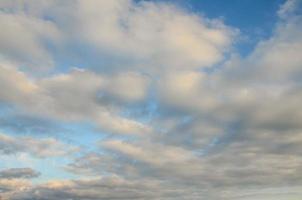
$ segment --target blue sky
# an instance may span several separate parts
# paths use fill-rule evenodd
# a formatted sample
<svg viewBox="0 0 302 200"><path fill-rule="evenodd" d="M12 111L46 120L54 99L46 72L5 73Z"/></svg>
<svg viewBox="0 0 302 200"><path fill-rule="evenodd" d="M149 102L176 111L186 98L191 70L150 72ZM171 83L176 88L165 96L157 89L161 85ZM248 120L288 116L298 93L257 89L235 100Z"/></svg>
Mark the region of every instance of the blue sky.
<svg viewBox="0 0 302 200"><path fill-rule="evenodd" d="M68 199L80 200L107 199L125 200L130 199L162 200L176 199L239 200L254 199L297 200L302 198L301 188L302 144L301 80L302 74L302 23L301 0L235 0L231 1L187 0L125 0L99 1L95 0L63 1L52 0L34 1L2 0L0 4L0 91L0 199L11 200L43 199L47 200Z"/></svg>

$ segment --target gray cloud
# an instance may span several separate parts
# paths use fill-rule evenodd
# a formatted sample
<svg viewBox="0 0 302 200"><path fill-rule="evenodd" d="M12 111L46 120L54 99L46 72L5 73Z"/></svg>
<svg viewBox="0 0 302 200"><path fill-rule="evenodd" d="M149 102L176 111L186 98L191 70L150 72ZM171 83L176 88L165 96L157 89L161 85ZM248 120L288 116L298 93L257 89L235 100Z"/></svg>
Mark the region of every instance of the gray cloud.
<svg viewBox="0 0 302 200"><path fill-rule="evenodd" d="M113 177L109 178L104 178L87 180L67 181L60 181L48 183L40 186L30 188L24 191L15 193L9 198L14 200L41 199L50 200L59 199L67 199L69 198L78 200L83 199L91 200L94 199L149 199L155 199L163 197L169 199L169 191L157 191L160 187L159 182L150 180L145 182L142 184L138 181L127 181L119 177Z"/></svg>
<svg viewBox="0 0 302 200"><path fill-rule="evenodd" d="M16 178L25 179L35 178L41 175L40 174L40 173L30 168L12 168L8 169L5 169L0 171L0 179L12 179Z"/></svg>
<svg viewBox="0 0 302 200"><path fill-rule="evenodd" d="M51 138L41 138L41 139L25 136L11 136L4 134L0 134L0 153L9 155L11 154L24 153L28 153L34 156L42 158L47 157L58 156L62 156L78 151L79 149L70 145L66 144L63 143L55 139Z"/></svg>
<svg viewBox="0 0 302 200"><path fill-rule="evenodd" d="M64 128L60 126L60 124L56 122L46 118L41 117L43 116L38 116L28 115L24 113L7 112L7 113L2 114L0 117L0 126L2 129L10 131L17 134L35 134L54 135L59 132Z"/></svg>

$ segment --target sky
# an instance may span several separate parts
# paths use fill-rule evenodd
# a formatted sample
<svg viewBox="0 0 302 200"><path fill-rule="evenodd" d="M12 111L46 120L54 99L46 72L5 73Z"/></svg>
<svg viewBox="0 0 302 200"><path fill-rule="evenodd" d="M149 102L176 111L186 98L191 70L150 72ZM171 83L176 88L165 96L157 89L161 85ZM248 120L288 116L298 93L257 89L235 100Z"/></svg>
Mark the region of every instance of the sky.
<svg viewBox="0 0 302 200"><path fill-rule="evenodd" d="M185 200L302 200L302 0L235 0L229 1L213 0L35 0L0 0L0 200L9 200Z"/></svg>

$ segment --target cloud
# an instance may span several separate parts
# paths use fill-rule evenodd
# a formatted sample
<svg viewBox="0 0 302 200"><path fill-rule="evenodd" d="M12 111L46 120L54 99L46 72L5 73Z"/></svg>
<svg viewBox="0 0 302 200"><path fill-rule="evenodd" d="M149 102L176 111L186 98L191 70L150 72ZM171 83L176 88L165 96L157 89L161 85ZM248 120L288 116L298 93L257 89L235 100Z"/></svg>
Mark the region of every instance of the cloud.
<svg viewBox="0 0 302 200"><path fill-rule="evenodd" d="M156 185L157 181L148 181L143 185L137 181L128 181L123 179L119 177L106 177L98 179L83 180L71 181L54 181L38 186L29 188L20 192L16 192L8 197L13 200L37 199L41 199L50 200L58 198L66 199L70 198L78 200L83 199L91 200L100 198L105 199L145 199L156 198L160 196L160 195L154 192L157 187Z"/></svg>
<svg viewBox="0 0 302 200"><path fill-rule="evenodd" d="M35 178L41 175L40 174L40 173L30 168L11 168L9 169L5 169L0 171L0 179L15 179L13 178L28 179Z"/></svg>
<svg viewBox="0 0 302 200"><path fill-rule="evenodd" d="M29 1L25 2L13 1L3 1L3 16L13 17L18 25L3 32L3 43L11 37L17 38L17 43L9 42L4 50L13 60L19 60L18 53L22 56L29 55L25 57L37 62L42 61L44 65L52 63L51 54L56 54L44 44L44 40L50 41L54 47L62 52L66 50L73 52L65 55L84 56L76 52L80 49L72 49L74 44L81 48L94 49L98 58L91 58L97 60L95 69L103 68L107 71L115 70L136 69L150 73L158 73L165 69L175 68L188 69L204 67L208 67L222 60L232 43L234 37L238 31L227 26L218 20L211 20L188 12L170 4L162 2L150 2L144 1L138 2L127 0L116 0L108 2L91 0L87 1L70 1L66 3L53 0L51 1ZM111 67L102 65L110 58ZM23 32L23 36L9 34L9 32L15 33ZM14 20L4 20L3 24L12 23ZM23 46L27 46L26 52ZM7 52L10 48L13 52ZM27 26L28 22L31 28Z"/></svg>
<svg viewBox="0 0 302 200"><path fill-rule="evenodd" d="M147 97L148 89L150 82L149 78L145 76L138 73L130 72L126 72L128 73L122 73L108 78L107 84L105 88L106 91L105 98L111 98L108 96L112 95L112 99L114 102L114 99L126 102L138 102L143 100Z"/></svg>
<svg viewBox="0 0 302 200"><path fill-rule="evenodd" d="M98 147L84 151L63 168L77 177L73 180L55 180L34 185L14 180L0 180L6 199L50 199L151 199L249 199L274 198L279 190L281 196L286 194L293 197L300 195L301 183L301 146L302 142L301 127L302 114L301 109L301 61L302 42L301 15L292 12L295 1L287 1L279 10L280 19L270 38L261 40L249 55L242 57L230 51L237 31L216 20L212 20L191 13L164 2L134 1L89 1L38 3L36 12L32 2L27 4L26 18L55 28L66 37L62 49L77 46L77 50L97 55L96 66L60 71L50 75L40 76L25 71L14 61L19 61L15 54L4 52L0 67L0 100L29 115L66 122L91 122L102 132L112 134L98 143ZM0 138L0 153L8 155L24 152L39 158L68 155L74 148L56 139L13 136L2 134ZM8 7L4 13L13 22L32 39L27 39L31 51L25 53L25 58L33 56L30 52L38 46L39 37L27 30L16 16L26 11L22 7L18 9L11 3L5 1ZM3 176L29 176L22 170L11 170L2 172ZM144 108L152 118L145 121ZM67 52L74 56L75 48ZM135 116L136 112L141 113L141 118ZM51 19L46 23L41 18ZM18 45L9 48L19 49Z"/></svg>
<svg viewBox="0 0 302 200"><path fill-rule="evenodd" d="M299 1L297 0L289 0L285 1L285 3L281 5L277 13L280 18L286 18L290 16L297 8L299 4Z"/></svg>
<svg viewBox="0 0 302 200"><path fill-rule="evenodd" d="M39 70L51 67L54 65L54 61L45 44L47 42L57 42L60 38L60 32L57 28L55 24L50 21L44 20L40 18L36 18L26 15L23 13L13 13L5 12L5 7L1 6L0 19L0 25L3 29L0 34L0 47L1 59L5 58L14 61L22 66L26 66L36 70Z"/></svg>
<svg viewBox="0 0 302 200"><path fill-rule="evenodd" d="M0 134L0 152L3 154L8 154L6 155L13 154L22 153L22 152L31 154L32 155L41 158L57 156L63 156L71 153L76 151L77 149L76 148L66 144L64 144L56 139L50 138L37 139L32 137L18 136L11 136L3 134Z"/></svg>
<svg viewBox="0 0 302 200"><path fill-rule="evenodd" d="M12 132L16 134L22 134L26 133L33 134L38 134L36 135L42 134L46 135L47 134L54 135L59 133L60 131L65 130L60 123L44 118L40 116L29 115L28 113L16 113L17 111L12 109L11 111L4 112L0 116L1 116L0 123L2 130L7 130L4 132Z"/></svg>
<svg viewBox="0 0 302 200"><path fill-rule="evenodd" d="M172 70L159 76L156 84L159 101L159 118L151 122L160 131L150 135L147 141L143 140L135 141L109 140L101 143L102 150L107 150L106 155L100 154L91 154L81 157L68 166L76 173L97 174L102 169L112 174L116 173L128 178L141 179L155 178L167 181L168 185L176 190L178 186L191 193L188 197L185 192L178 195L179 199L197 199L201 197L208 199L247 199L276 198L276 191L282 191L278 197L282 200L286 196L297 198L300 194L293 189L301 186L301 178L299 174L301 163L301 123L302 116L300 111L301 87L301 82L299 78L302 62L299 55L301 35L300 16L294 16L278 23L273 35L269 39L261 41L250 55L244 58L233 56L218 69L209 73L193 70ZM201 190L193 192L195 188L204 188L206 192ZM190 116L189 120L185 120L185 116ZM108 153L113 158L107 159Z"/></svg>
<svg viewBox="0 0 302 200"><path fill-rule="evenodd" d="M72 14L69 7L54 2L48 3L42 2L34 6L32 2L22 3L5 1L2 5L6 8L4 14L13 15L20 15L26 13L26 18L48 24L55 30L48 30L49 34L40 34L45 35L68 34L72 32L71 42L77 40L87 43L94 47L99 53L106 52L106 55L116 57L120 64L110 66L119 66L123 63L131 67L118 67L118 72L111 75L105 74L100 75L87 70L75 70L68 74L63 74L37 80L32 80L15 66L13 61L17 58L6 58L13 63L3 63L4 74L9 73L13 76L18 76L17 89L11 81L15 78L5 76L3 80L7 88L12 87L8 95L2 91L0 98L30 112L46 115L65 120L92 120L106 131L114 133L131 133L150 132L150 128L143 124L132 119L128 119L121 116L121 108L112 104L132 104L145 100L149 93L150 78L142 74L141 70L152 74L156 68L160 69L183 68L189 69L203 67L208 67L222 60L226 49L231 45L233 35L236 31L226 26L222 22L208 19L187 12L169 4L163 3L120 1L104 2L84 1L74 2L73 6L79 12ZM103 11L95 10L95 2ZM91 20L98 17L100 21ZM142 64L148 62L148 67ZM102 19L108 19L107 23ZM125 62L124 58L130 61ZM67 14L62 16L62 12Z"/></svg>
<svg viewBox="0 0 302 200"><path fill-rule="evenodd" d="M144 2L125 1L97 2L92 0L90 1L79 1L75 6L78 12L73 17L81 21L78 23L71 23L71 30L76 30L76 36L88 42L97 48L110 54L117 58L142 67L147 64L145 71L150 71L173 68L193 68L209 66L221 60L225 51L232 42L232 37L235 31L225 26L218 21L205 19L199 16L190 14L169 4L162 3Z"/></svg>
<svg viewBox="0 0 302 200"><path fill-rule="evenodd" d="M178 71L176 72L170 72L169 74L162 76L157 85L160 102L163 106L171 110L190 113L199 112L202 110L208 110L216 106L219 101L219 97L215 97L215 88L210 85L211 77L204 73L196 71Z"/></svg>
<svg viewBox="0 0 302 200"><path fill-rule="evenodd" d="M91 120L95 122L96 126L111 133L126 134L142 134L146 132L150 132L150 128L143 124L132 119L128 119L121 116L119 105L134 103L143 99L147 94L148 80L145 76L134 73L119 74L110 76L100 75L90 71L86 70L75 69L69 73L56 75L52 77L39 79L31 79L24 73L19 71L12 64L3 63L0 68L1 72L0 81L5 89L0 92L0 99L5 102L10 104L28 113L36 115L40 115L64 121Z"/></svg>
<svg viewBox="0 0 302 200"><path fill-rule="evenodd" d="M14 179L0 179L0 186L1 198L3 198L5 200L9 199L11 197L6 197L9 196L14 192L11 191L18 191L18 190L22 191L22 189L24 189L30 186L31 184L30 182L26 180Z"/></svg>
<svg viewBox="0 0 302 200"><path fill-rule="evenodd" d="M3 88L0 93L0 99L5 102L14 103L19 103L22 99L26 104L28 99L27 96L34 94L34 93L37 88L37 86L27 77L25 73L16 70L13 64L12 64L8 62L1 62L0 69L1 73L0 74L0 81Z"/></svg>
<svg viewBox="0 0 302 200"><path fill-rule="evenodd" d="M149 164L158 166L166 164L179 163L185 162L190 159L192 158L192 156L190 152L188 152L181 148L175 147L170 147L166 145L165 146L157 145L151 145L147 143L142 146L144 147L139 147L139 146L116 140L112 140L111 142L110 140L103 143L103 146L108 149L111 150L119 152L134 159L135 160L145 162ZM161 151L161 156L156 156L158 155L159 151L160 153Z"/></svg>

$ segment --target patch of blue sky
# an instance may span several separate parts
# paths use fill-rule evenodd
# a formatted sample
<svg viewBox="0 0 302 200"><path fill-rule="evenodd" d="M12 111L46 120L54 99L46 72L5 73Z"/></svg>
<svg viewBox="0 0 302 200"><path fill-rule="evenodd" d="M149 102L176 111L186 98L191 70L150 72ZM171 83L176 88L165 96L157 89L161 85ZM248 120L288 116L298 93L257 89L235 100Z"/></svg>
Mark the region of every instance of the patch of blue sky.
<svg viewBox="0 0 302 200"><path fill-rule="evenodd" d="M67 171L65 168L68 164L72 162L71 158L67 157L56 157L54 158L36 159L35 162L34 168L41 173L40 177L34 180L34 183L47 182L45 181L54 180L66 180L75 179L79 177L79 176Z"/></svg>
<svg viewBox="0 0 302 200"><path fill-rule="evenodd" d="M86 151L92 151L99 150L97 146L97 142L104 139L108 137L108 133L103 132L101 129L96 127L93 123L87 122L80 122L75 123L65 123L63 126L66 131L60 135L64 135L64 138L60 138L64 141L64 140L69 143L72 144L76 145L83 148Z"/></svg>

